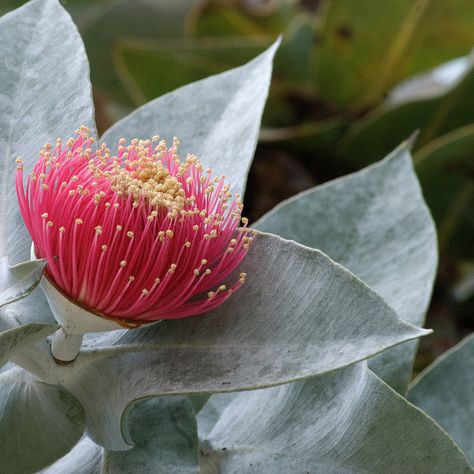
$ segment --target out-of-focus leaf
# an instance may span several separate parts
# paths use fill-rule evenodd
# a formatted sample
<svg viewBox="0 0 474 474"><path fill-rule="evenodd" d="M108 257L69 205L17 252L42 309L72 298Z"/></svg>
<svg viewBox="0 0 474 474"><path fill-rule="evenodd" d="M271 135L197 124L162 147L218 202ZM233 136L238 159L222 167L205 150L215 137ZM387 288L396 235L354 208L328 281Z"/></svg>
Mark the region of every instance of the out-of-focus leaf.
<svg viewBox="0 0 474 474"><path fill-rule="evenodd" d="M294 18L286 31L282 45L275 58L275 70L279 80L291 81L295 88L309 80L309 67L314 44L314 27L310 18L304 15L301 15Z"/></svg>
<svg viewBox="0 0 474 474"><path fill-rule="evenodd" d="M186 17L195 2L194 0L183 0L172 2L165 0L135 0L131 2L127 0L116 0L109 2L104 2L97 7L96 12L92 12L89 16L89 21L81 21L81 31L91 66L91 78L95 87L108 97L121 102L128 103L128 97L114 70L112 54L113 45L118 41L126 39L161 38L183 37Z"/></svg>
<svg viewBox="0 0 474 474"><path fill-rule="evenodd" d="M127 139L151 137L158 134L169 142L175 135L181 140L180 154L184 157L189 153L197 155L201 160L204 166L213 168L217 174L224 174L232 186L232 192L243 192L247 174L255 149L262 112L266 99L270 82L273 58L280 41L277 41L261 55L245 65L185 86L148 103L114 125L103 135L102 140L112 148L122 136Z"/></svg>
<svg viewBox="0 0 474 474"><path fill-rule="evenodd" d="M42 276L42 270L47 260L39 260L27 261L13 266L9 266L7 257L0 257L0 307L20 299L30 293L39 282Z"/></svg>
<svg viewBox="0 0 474 474"><path fill-rule="evenodd" d="M432 69L427 72L414 76L398 84L390 90L387 96L386 103L393 105L391 106L414 100L439 96L448 92L450 88L459 81L470 67L471 60L468 56L454 59Z"/></svg>
<svg viewBox="0 0 474 474"><path fill-rule="evenodd" d="M75 445L83 433L84 425L84 414L82 409L75 399L61 388L39 382L26 372L20 369L13 369L0 375L0 448L1 471L10 474L20 474L36 472L65 454Z"/></svg>
<svg viewBox="0 0 474 474"><path fill-rule="evenodd" d="M444 354L423 372L414 382L408 394L408 399L432 417L447 431L466 454L473 465L474 463L474 366L474 337L472 335Z"/></svg>
<svg viewBox="0 0 474 474"><path fill-rule="evenodd" d="M424 146L415 155L415 165L426 199L438 227L441 252L457 256L474 257L474 125L471 124L444 135Z"/></svg>
<svg viewBox="0 0 474 474"><path fill-rule="evenodd" d="M402 319L416 325L422 325L429 300L437 263L435 230L428 210L424 202L413 168L409 151L406 144L401 146L384 160L373 166L330 183L309 190L281 204L255 224L256 228L281 235L285 238L293 239L311 247L320 249L353 272L378 292L398 313ZM397 391L404 392L410 379L417 344L411 342L382 353L370 362L370 366Z"/></svg>
<svg viewBox="0 0 474 474"><path fill-rule="evenodd" d="M10 263L14 264L29 259L31 242L16 203L15 180L16 157L22 155L27 173L31 170L44 143L54 141L58 136L68 138L81 124L94 128L90 82L88 76L89 69L82 41L69 16L56 0L33 0L22 7L0 18L0 86L1 90L0 99L0 190L0 256L8 255Z"/></svg>
<svg viewBox="0 0 474 474"><path fill-rule="evenodd" d="M337 372L305 381L253 392L243 392L231 401L210 433L206 444L208 455L221 473L298 472L356 473L361 472L393 473L406 472L429 473L472 473L467 459L444 431L422 412L418 410L392 390L361 363Z"/></svg>
<svg viewBox="0 0 474 474"><path fill-rule="evenodd" d="M220 307L206 315L174 321L162 321L156 326L140 330L108 333L86 345L75 361L65 366L59 366L52 359L46 342L37 349L17 356L15 361L45 381L62 385L79 400L86 411L88 433L95 441L109 449L123 449L127 447L120 434L121 415L131 401L144 397L172 394L199 394L271 386L335 370L373 355L393 345L422 336L428 332L402 322L391 308L373 291L350 273L320 252L268 234L258 234L239 271L247 272L247 284Z"/></svg>
<svg viewBox="0 0 474 474"><path fill-rule="evenodd" d="M357 122L342 139L339 148L339 153L353 164L359 167L371 163L381 156L389 151L398 143L416 130L421 130L417 145L422 146L427 144L434 138L461 127L474 121L474 109L472 105L474 98L474 54L469 57L469 65L462 74L453 81L448 82L445 87L439 87L430 98L422 94L420 98L416 99L412 97L404 101L388 101Z"/></svg>
<svg viewBox="0 0 474 474"><path fill-rule="evenodd" d="M62 474L72 472L79 474L151 474L159 473L174 474L193 474L199 472L199 452L196 422L191 404L188 399L180 397L163 397L140 402L137 406L133 408L128 418L130 435L133 442L133 448L127 451L106 451L85 436L74 448L71 452L48 468L44 470L42 474Z"/></svg>
<svg viewBox="0 0 474 474"><path fill-rule="evenodd" d="M189 16L186 29L188 33L197 36L246 36L270 34L277 35L283 31L291 20L295 12L295 2L288 0L280 0L269 2L265 5L260 1L261 9L257 2L240 3L236 2L230 5L218 0L209 2L201 2L200 7L195 9Z"/></svg>
<svg viewBox="0 0 474 474"><path fill-rule="evenodd" d="M129 94L134 100L139 105L182 86L247 62L262 52L271 42L270 37L260 37L256 38L205 38L197 40L183 39L154 42L150 41L134 42L129 41L119 43L115 49L114 62L117 73Z"/></svg>
<svg viewBox="0 0 474 474"><path fill-rule="evenodd" d="M280 147L294 153L303 153L315 154L328 152L332 151L338 139L348 127L347 121L342 118L333 118L325 120L305 123L290 127L269 127L261 129L260 136L261 143L272 143L276 144Z"/></svg>
<svg viewBox="0 0 474 474"><path fill-rule="evenodd" d="M454 57L467 53L474 42L474 11L470 0L457 0L449 2L441 0L390 0L382 2L352 0L343 2L327 1L323 5L326 10L323 15L325 22L321 32L319 47L315 49L316 59L314 69L315 79L321 95L341 107L362 108L379 102L390 87L400 80L437 65Z"/></svg>

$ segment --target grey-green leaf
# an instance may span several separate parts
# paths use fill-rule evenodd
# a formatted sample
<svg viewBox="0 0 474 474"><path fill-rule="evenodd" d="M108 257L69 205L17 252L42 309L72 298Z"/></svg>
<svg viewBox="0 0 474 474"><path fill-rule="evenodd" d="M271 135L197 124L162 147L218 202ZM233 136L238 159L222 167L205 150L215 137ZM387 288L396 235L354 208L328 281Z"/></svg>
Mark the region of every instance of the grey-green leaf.
<svg viewBox="0 0 474 474"><path fill-rule="evenodd" d="M27 261L13 266L9 266L7 257L0 257L0 307L13 302L25 296L33 290L35 286L39 283L46 260L37 260Z"/></svg>
<svg viewBox="0 0 474 474"><path fill-rule="evenodd" d="M408 394L408 399L435 419L453 438L464 451L474 466L474 336L472 335L442 356L416 379Z"/></svg>
<svg viewBox="0 0 474 474"><path fill-rule="evenodd" d="M84 415L82 409L75 399L60 388L39 382L28 372L15 368L0 375L0 446L1 471L10 474L20 474L36 472L65 454L74 446L82 435L84 424Z"/></svg>
<svg viewBox="0 0 474 474"><path fill-rule="evenodd" d="M129 451L107 451L94 443L85 436L72 451L43 472L47 474L60 474L72 472L79 474L146 474L164 473L169 474L196 474L199 470L199 447L196 422L192 406L187 398L181 397L164 397L139 402L137 406L132 408L128 420L130 435L134 445Z"/></svg>
<svg viewBox="0 0 474 474"><path fill-rule="evenodd" d="M279 44L279 40L267 50L248 64L185 86L148 103L114 125L103 135L102 141L114 148L119 138L149 138L158 134L170 143L174 135L181 141L180 154L184 157L189 153L199 156L205 167L211 167L216 174L224 174L232 186L232 190L243 194L247 174L255 149L264 105L268 94L274 54Z"/></svg>
<svg viewBox="0 0 474 474"><path fill-rule="evenodd" d="M25 350L27 351L31 345L45 338L56 330L59 326L54 324L32 323L16 327L9 328L0 332L0 367L4 365L8 360L20 351Z"/></svg>
<svg viewBox="0 0 474 474"><path fill-rule="evenodd" d="M393 310L372 290L346 270L320 252L271 235L258 234L240 270L248 274L247 284L218 309L206 315L174 321L164 321L151 328L107 335L91 342L72 364L60 367L51 360L48 346L39 352L22 353L21 365L34 371L42 380L61 384L81 402L86 411L88 431L95 441L111 449L123 449L127 447L120 435L121 416L129 402L137 398L166 394L191 394L230 391L275 385L335 370L364 359L391 346L428 333L401 321Z"/></svg>
<svg viewBox="0 0 474 474"><path fill-rule="evenodd" d="M305 381L259 391L241 393L230 403L213 429L204 445L212 464L219 466L221 474L269 472L390 473L412 472L421 473L472 473L467 459L444 431L422 412L414 407L385 384L362 363L337 372Z"/></svg>
<svg viewBox="0 0 474 474"><path fill-rule="evenodd" d="M437 264L435 228L422 196L419 184L413 170L410 154L407 145L402 145L384 160L359 172L307 191L281 204L255 224L255 228L274 233L321 250L353 272L378 292L398 313L403 320L421 327L430 297ZM371 361L370 366L396 390L404 393L410 378L417 343L411 342L385 352Z"/></svg>
<svg viewBox="0 0 474 474"><path fill-rule="evenodd" d="M2 46L0 54L0 197L0 256L8 255L10 263L14 264L29 258L31 241L24 225L16 202L15 183L16 157L22 156L27 173L32 168L44 143L55 141L57 137L70 137L81 124L94 128L93 111L88 63L80 36L69 16L56 0L33 0L20 8L0 18L0 42Z"/></svg>

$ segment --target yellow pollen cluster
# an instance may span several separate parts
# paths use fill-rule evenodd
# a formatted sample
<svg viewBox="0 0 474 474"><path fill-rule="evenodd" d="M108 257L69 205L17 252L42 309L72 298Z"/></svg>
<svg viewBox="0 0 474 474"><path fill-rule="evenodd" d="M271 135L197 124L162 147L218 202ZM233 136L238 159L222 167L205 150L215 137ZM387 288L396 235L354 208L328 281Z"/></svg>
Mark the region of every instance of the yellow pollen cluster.
<svg viewBox="0 0 474 474"><path fill-rule="evenodd" d="M119 194L124 194L133 197L137 202L140 198L144 198L154 206L163 206L176 213L176 214L184 208L185 200L185 192L178 180L174 177L170 176L169 171L158 161L154 161L152 157L143 157L138 160L130 163L131 171L122 168L118 168L112 177L112 189Z"/></svg>
<svg viewBox="0 0 474 474"><path fill-rule="evenodd" d="M126 159L131 153L137 154L134 160L125 160L126 167L123 167L117 158L111 158L108 149L104 147L99 150L98 157L99 163L90 162L90 168L96 178L105 177L112 183L111 189L119 195L129 196L133 198L135 208L143 198L155 207L164 207L168 209L171 215L175 217L185 208L185 190L176 177L172 176L160 159L166 151L166 144L162 141L153 148L153 153L149 153L151 141L134 139L128 147L124 147L125 140L121 138L119 145L124 151L123 155ZM103 197L96 195L98 201ZM159 137L154 137L154 142ZM177 156L173 158L179 160Z"/></svg>

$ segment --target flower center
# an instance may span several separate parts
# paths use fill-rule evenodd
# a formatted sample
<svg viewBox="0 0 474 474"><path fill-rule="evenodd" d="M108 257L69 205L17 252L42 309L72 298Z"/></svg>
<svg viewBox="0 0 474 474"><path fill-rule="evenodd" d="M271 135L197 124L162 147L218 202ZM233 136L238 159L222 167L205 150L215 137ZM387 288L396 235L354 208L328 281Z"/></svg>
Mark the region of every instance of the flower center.
<svg viewBox="0 0 474 474"><path fill-rule="evenodd" d="M133 197L135 201L145 198L152 206L162 206L172 210L176 209L179 213L184 207L185 201L185 192L181 184L175 177L171 176L168 170L164 167L162 163L146 156L130 163L127 168L117 167L111 176L112 190L117 193Z"/></svg>
<svg viewBox="0 0 474 474"><path fill-rule="evenodd" d="M172 176L162 160L167 150L163 142L159 143L150 155L150 148L153 141L134 139L128 147L119 146L119 157L110 158L107 148L98 153L99 162L90 162L90 168L96 177L104 177L111 182L111 189L120 196L130 196L136 204L145 200L154 207L163 207L168 209L172 215L176 216L184 209L186 195L182 185L176 177ZM177 156L173 158L179 163L179 159ZM122 165L124 159L125 166Z"/></svg>

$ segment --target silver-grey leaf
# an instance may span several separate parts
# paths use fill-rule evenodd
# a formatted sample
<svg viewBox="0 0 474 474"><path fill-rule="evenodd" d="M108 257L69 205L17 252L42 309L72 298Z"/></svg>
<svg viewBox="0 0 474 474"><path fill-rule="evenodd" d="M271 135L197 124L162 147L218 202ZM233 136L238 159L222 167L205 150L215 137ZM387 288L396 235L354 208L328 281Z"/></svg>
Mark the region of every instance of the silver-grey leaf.
<svg viewBox="0 0 474 474"><path fill-rule="evenodd" d="M13 266L9 266L7 257L0 257L0 308L25 296L32 291L39 282L42 276L43 268L46 262L44 259L28 261Z"/></svg>
<svg viewBox="0 0 474 474"><path fill-rule="evenodd" d="M196 423L192 406L187 398L181 397L164 397L139 402L131 411L128 420L130 435L134 445L129 451L106 451L85 436L71 452L48 468L43 471L44 474L61 474L65 473L86 474L153 474L157 473L176 474L197 474L199 470L199 447Z"/></svg>
<svg viewBox="0 0 474 474"><path fill-rule="evenodd" d="M31 346L37 342L45 338L59 328L57 324L32 323L16 327L9 328L0 332L0 367L21 351L28 351Z"/></svg>
<svg viewBox="0 0 474 474"><path fill-rule="evenodd" d="M181 141L180 154L184 157L189 153L199 156L205 167L211 167L217 175L224 174L232 187L232 191L243 194L247 175L256 146L262 113L266 100L270 83L273 57L280 42L279 40L267 50L248 64L182 87L148 103L114 125L101 138L110 148L115 147L121 136L129 140L133 138L149 138L158 134L169 143L175 135Z"/></svg>
<svg viewBox="0 0 474 474"><path fill-rule="evenodd" d="M69 16L56 0L34 0L0 18L0 111L0 222L0 256L8 255L10 263L14 264L29 259L31 241L16 203L15 181L16 159L19 155L23 158L26 172L30 171L39 156L40 149L45 143L55 141L57 137L69 138L81 124L94 129L93 108L88 64L82 41L76 28Z"/></svg>
<svg viewBox="0 0 474 474"><path fill-rule="evenodd" d="M411 158L407 144L403 144L384 160L359 172L314 188L282 203L256 223L255 228L278 234L285 238L293 239L311 247L320 249L336 261L346 267L378 292L397 312L403 320L418 326L422 325L430 297L437 264L437 251L435 227L423 199L418 181L412 167ZM397 391L404 393L410 379L417 343L410 342L381 354L370 361L370 367Z"/></svg>
<svg viewBox="0 0 474 474"><path fill-rule="evenodd" d="M94 440L110 449L123 449L128 447L121 438L120 419L127 405L136 398L170 394L192 394L231 391L276 385L335 370L364 359L391 346L429 333L401 321L393 310L372 290L342 267L320 252L268 234L258 234L240 270L248 274L247 284L218 309L206 315L174 321L164 321L153 327L140 330L110 333L92 341L71 365L59 366L52 361L47 345L40 350L21 354L14 360L48 382L61 384L78 399L86 410L88 432Z"/></svg>
<svg viewBox="0 0 474 474"><path fill-rule="evenodd" d="M227 407L211 432L204 448L219 467L222 474L239 473L274 472L308 472L401 473L472 473L467 459L446 433L427 416L407 402L361 363L334 373L304 381L273 388L239 394Z"/></svg>
<svg viewBox="0 0 474 474"><path fill-rule="evenodd" d="M435 419L453 438L474 465L474 335L471 335L449 351L444 354L423 372L414 382L408 394L408 399Z"/></svg>
<svg viewBox="0 0 474 474"><path fill-rule="evenodd" d="M16 474L33 473L46 466L65 454L75 445L81 436L84 428L84 413L78 402L61 388L38 382L32 375L25 371L18 368L14 368L0 375L0 449L1 471L10 474Z"/></svg>

